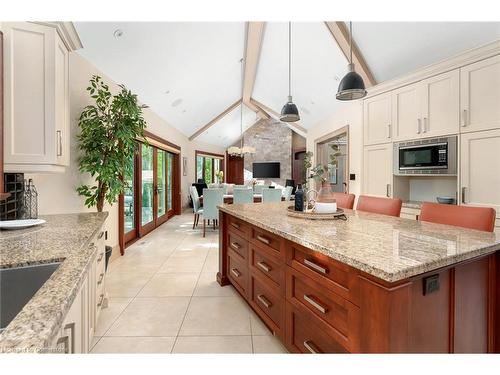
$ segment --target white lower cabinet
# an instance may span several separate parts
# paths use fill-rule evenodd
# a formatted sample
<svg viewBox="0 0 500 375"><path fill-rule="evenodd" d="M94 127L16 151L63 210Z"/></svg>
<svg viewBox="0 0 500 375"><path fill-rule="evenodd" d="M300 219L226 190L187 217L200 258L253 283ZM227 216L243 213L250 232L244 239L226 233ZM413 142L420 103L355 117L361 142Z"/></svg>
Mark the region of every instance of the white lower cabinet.
<svg viewBox="0 0 500 375"><path fill-rule="evenodd" d="M369 195L385 197L391 197L392 195L392 143L383 144L367 146L364 147L363 180L363 193Z"/></svg>
<svg viewBox="0 0 500 375"><path fill-rule="evenodd" d="M497 225L500 224L500 130L485 131L463 134L460 135L461 141L461 158L460 179L461 191L460 204L466 205L491 207L496 210L497 220Z"/></svg>
<svg viewBox="0 0 500 375"><path fill-rule="evenodd" d="M105 248L103 234L101 231L88 246L97 247L97 254L72 304L65 317L61 327L52 342L51 348L53 348L59 353L69 353L73 354L84 353L88 353L91 348L91 343L94 336L96 327L101 309L107 306L107 300L105 290Z"/></svg>

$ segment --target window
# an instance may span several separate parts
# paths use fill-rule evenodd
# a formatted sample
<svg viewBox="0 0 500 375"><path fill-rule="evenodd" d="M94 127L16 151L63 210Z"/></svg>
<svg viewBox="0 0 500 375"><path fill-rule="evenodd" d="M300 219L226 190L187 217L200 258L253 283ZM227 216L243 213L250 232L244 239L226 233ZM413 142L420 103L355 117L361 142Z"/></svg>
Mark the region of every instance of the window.
<svg viewBox="0 0 500 375"><path fill-rule="evenodd" d="M197 150L195 154L196 158L196 181L203 179L204 182L208 184L218 182L216 177L218 172L224 169L224 156L215 154L205 153Z"/></svg>

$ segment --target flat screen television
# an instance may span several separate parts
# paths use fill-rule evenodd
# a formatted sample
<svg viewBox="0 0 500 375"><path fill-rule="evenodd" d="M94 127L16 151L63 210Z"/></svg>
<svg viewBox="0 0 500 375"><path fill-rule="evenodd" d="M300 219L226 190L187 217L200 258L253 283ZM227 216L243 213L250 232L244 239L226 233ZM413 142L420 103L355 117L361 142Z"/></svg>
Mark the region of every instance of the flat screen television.
<svg viewBox="0 0 500 375"><path fill-rule="evenodd" d="M280 162L262 162L260 163L253 163L253 178L280 178Z"/></svg>

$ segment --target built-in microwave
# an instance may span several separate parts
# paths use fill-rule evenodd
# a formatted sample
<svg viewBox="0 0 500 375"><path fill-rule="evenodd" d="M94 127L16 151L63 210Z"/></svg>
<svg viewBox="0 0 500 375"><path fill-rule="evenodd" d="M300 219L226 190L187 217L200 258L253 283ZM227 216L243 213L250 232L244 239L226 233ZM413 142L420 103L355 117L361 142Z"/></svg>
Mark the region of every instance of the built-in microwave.
<svg viewBox="0 0 500 375"><path fill-rule="evenodd" d="M394 153L393 158L395 175L457 175L457 136L450 136L448 137L443 137L427 139L423 139L394 143Z"/></svg>

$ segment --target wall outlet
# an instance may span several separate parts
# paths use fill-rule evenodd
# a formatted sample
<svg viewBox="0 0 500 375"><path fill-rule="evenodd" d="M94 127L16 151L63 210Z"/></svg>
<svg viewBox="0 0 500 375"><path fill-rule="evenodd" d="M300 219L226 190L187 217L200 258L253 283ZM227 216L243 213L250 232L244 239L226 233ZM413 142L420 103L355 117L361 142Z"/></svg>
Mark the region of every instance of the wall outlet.
<svg viewBox="0 0 500 375"><path fill-rule="evenodd" d="M425 295L438 291L440 286L439 279L439 275L433 275L423 279L423 295Z"/></svg>
<svg viewBox="0 0 500 375"><path fill-rule="evenodd" d="M349 180L354 181L356 179L356 175L353 173L352 172L349 176Z"/></svg>

